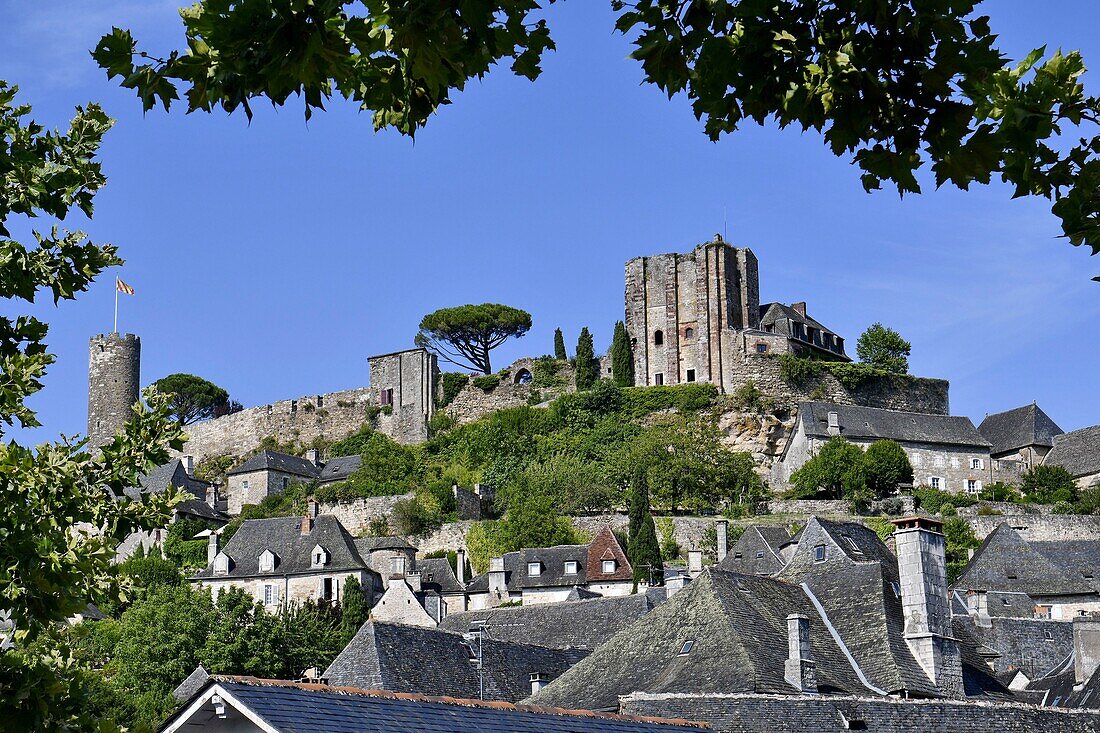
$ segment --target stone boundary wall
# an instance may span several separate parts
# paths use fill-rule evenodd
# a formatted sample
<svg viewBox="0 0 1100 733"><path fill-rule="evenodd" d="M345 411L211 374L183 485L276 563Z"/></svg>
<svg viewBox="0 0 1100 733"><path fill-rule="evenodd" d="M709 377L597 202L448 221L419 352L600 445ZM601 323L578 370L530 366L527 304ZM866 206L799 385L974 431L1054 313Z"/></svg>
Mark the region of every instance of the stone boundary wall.
<svg viewBox="0 0 1100 733"><path fill-rule="evenodd" d="M384 516L392 524L392 513L396 504L401 501L412 498L415 494L411 493L400 495L364 498L348 501L329 503L319 503L318 512L323 514L336 516L343 526L354 536L362 536L368 533L370 521Z"/></svg>
<svg viewBox="0 0 1100 733"><path fill-rule="evenodd" d="M1019 532L1025 540L1036 541L1100 540L1100 515L1065 515L1007 514L964 517L979 539L982 540L1002 523L1007 523Z"/></svg>
<svg viewBox="0 0 1100 733"><path fill-rule="evenodd" d="M957 509L958 514L965 517L979 516L979 509L989 509L997 511L1006 516L1035 516L1040 515L1049 516L1053 514L1053 505L1027 504L1018 504L1007 502L982 501L974 505Z"/></svg>
<svg viewBox="0 0 1100 733"><path fill-rule="evenodd" d="M240 456L256 449L265 437L274 436L280 443L299 442L307 445L316 438L338 440L357 430L367 423L377 402L376 391L368 387L318 395L311 395L246 409L239 412L193 424L184 428L189 440L177 455L192 455L197 463L206 458L225 454Z"/></svg>
<svg viewBox="0 0 1100 733"><path fill-rule="evenodd" d="M620 698L620 712L634 715L668 717L707 722L716 730L728 733L841 733L858 728L877 733L923 733L946 731L954 733L1029 732L1060 733L1093 733L1100 728L1100 711L1045 708L1019 703L999 703L956 700L905 700L840 696L812 696L744 694L656 694L634 693Z"/></svg>

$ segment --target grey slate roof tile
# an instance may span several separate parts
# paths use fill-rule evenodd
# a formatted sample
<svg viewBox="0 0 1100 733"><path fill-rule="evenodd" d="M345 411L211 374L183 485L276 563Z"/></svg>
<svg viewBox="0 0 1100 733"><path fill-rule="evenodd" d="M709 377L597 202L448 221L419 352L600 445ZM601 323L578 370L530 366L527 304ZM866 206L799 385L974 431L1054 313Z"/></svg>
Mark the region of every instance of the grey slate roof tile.
<svg viewBox="0 0 1100 733"><path fill-rule="evenodd" d="M1060 465L1076 478L1100 472L1100 424L1063 434L1055 438L1053 448L1044 460L1044 464Z"/></svg>
<svg viewBox="0 0 1100 733"><path fill-rule="evenodd" d="M1018 408L986 416L978 428L979 433L992 445L991 454L996 455L1008 453L1030 446L1052 447L1054 443L1054 438L1064 432L1051 418L1033 403Z"/></svg>
<svg viewBox="0 0 1100 733"><path fill-rule="evenodd" d="M848 439L869 440L889 439L901 442L964 446L982 449L989 448L989 442L980 434L968 417L915 413L824 402L803 402L799 404L798 417L807 435L827 440L831 436L828 427L828 416L831 411L838 414L841 436Z"/></svg>
<svg viewBox="0 0 1100 733"><path fill-rule="evenodd" d="M447 558L429 558L417 561L417 568L421 573L421 582L423 587L436 590L441 593L448 594L464 593L464 586L459 583Z"/></svg>
<svg viewBox="0 0 1100 733"><path fill-rule="evenodd" d="M362 458L359 454L354 456L338 457L331 458L323 463L317 475L318 481L321 484L345 480L353 473L359 469L362 463Z"/></svg>
<svg viewBox="0 0 1100 733"><path fill-rule="evenodd" d="M1054 544L1072 545L1076 543L1029 543L1006 523L1002 523L987 536L955 583L955 587L965 589L1023 593L1031 597L1086 594L1096 593L1096 580L1083 577L1079 567L1072 569L1062 566L1056 558L1061 552ZM1079 556L1066 549L1063 556L1066 561L1077 563L1081 560L1068 560ZM1085 556L1096 557L1100 552L1094 549Z"/></svg>
<svg viewBox="0 0 1100 733"><path fill-rule="evenodd" d="M319 468L314 464L306 459L270 450L264 450L227 472L227 475L247 473L262 470L274 470L297 475L308 478L317 478L319 474Z"/></svg>
<svg viewBox="0 0 1100 733"><path fill-rule="evenodd" d="M148 473L139 476L140 488L130 488L125 491L127 496L136 501L143 494L160 494L171 485L182 489L194 497L176 506L175 511L179 514L183 514L223 523L228 521L228 517L205 502L209 483L188 475L180 459L174 459L166 463L158 466Z"/></svg>

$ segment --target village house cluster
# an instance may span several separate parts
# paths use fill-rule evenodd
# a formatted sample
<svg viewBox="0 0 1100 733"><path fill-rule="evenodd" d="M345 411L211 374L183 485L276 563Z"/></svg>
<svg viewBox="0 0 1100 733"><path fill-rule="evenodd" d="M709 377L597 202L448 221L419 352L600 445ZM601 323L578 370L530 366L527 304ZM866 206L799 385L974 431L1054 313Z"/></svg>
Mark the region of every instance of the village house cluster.
<svg viewBox="0 0 1100 733"><path fill-rule="evenodd" d="M225 543L219 526L296 483L317 486L347 480L360 466L360 458L258 451L229 470L225 486L202 481L194 473L196 457L222 451L250 455L263 437L287 429L341 437L360 427L366 409L382 432L406 444L425 440L441 379L434 355L417 348L370 358L370 387L259 407L192 426L188 453L149 473L131 499L178 485L191 494L175 516L206 521L207 563L190 581L216 595L231 587L242 588L271 613L294 602L340 603L348 580L356 579L371 607L370 619L326 670L303 671L303 680L282 682L211 676L200 668L176 691L182 706L163 730L300 730L301 716L331 715L345 726L380 715L421 729L424 716L462 714L472 729L612 732L698 730L697 720L721 731L965 730L1095 731L1100 719L1100 526L1054 515L986 517L980 545L955 583L949 586L942 521L919 515L898 518L885 538L860 523L813 516L794 533L775 523L750 526L731 543L727 520L713 519L716 556L707 568L700 547L688 547L686 566L640 582L610 524L599 528L586 543L505 552L474 574L461 538L452 544L453 557L426 557L411 538L350 532L344 516L311 500L302 516L244 520ZM897 442L909 457L916 485L975 496L994 483L1015 484L1036 465L1061 465L1083 489L1100 481L1100 425L1066 433L1035 404L987 416L979 425L949 413L946 381L913 377L849 389L826 372L812 386L785 383L778 371L780 353L849 362L847 341L808 314L806 302L760 303L758 263L753 252L715 238L689 252L636 258L626 264L625 314L638 387L706 382L729 394L749 381L791 407L793 421L765 475L776 491L828 441L838 436L863 447L886 438ZM128 416L140 383L140 340L115 334L91 339L88 430L92 446L104 444ZM460 419L528 399L525 361L493 397L471 393ZM492 499L492 487L452 487L461 518L481 519ZM164 530L127 539L118 555L163 542Z"/></svg>

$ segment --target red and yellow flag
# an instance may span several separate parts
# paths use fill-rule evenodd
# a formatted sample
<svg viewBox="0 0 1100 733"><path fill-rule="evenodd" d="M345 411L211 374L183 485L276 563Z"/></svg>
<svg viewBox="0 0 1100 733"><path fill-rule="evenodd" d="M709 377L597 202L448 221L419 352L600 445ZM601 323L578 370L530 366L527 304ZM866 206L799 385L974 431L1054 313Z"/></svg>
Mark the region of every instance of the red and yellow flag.
<svg viewBox="0 0 1100 733"><path fill-rule="evenodd" d="M135 291L133 287L127 284L119 278L116 277L116 291L129 295L134 295Z"/></svg>

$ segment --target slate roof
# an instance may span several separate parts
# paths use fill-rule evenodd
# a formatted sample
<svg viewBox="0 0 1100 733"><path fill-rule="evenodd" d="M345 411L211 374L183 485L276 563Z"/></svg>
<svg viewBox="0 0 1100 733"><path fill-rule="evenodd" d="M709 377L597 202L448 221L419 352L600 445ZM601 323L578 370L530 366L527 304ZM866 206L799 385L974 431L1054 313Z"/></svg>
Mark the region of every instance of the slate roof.
<svg viewBox="0 0 1100 733"><path fill-rule="evenodd" d="M207 489L211 484L188 475L181 460L177 458L155 468L147 474L139 475L140 488L134 487L125 490L125 494L132 500L139 501L142 494L160 494L170 486L176 486L191 494L195 498L186 500L174 508L176 512L214 521L227 522L229 517L212 507L206 501Z"/></svg>
<svg viewBox="0 0 1100 733"><path fill-rule="evenodd" d="M174 689L172 695L176 701L181 703L186 701L192 697L204 687L210 678L209 674L200 663L196 668L184 681Z"/></svg>
<svg viewBox="0 0 1100 733"><path fill-rule="evenodd" d="M1095 579L1090 580L1082 576L1079 570L1071 570L1050 557L1056 552L1050 543L1029 543L1006 523L1001 523L986 537L954 585L964 589L1024 593L1031 597L1090 594L1096 593ZM1100 556L1100 543L1096 543L1096 556ZM1071 557L1068 549L1065 557ZM1047 551L1040 551L1041 546Z"/></svg>
<svg viewBox="0 0 1100 733"><path fill-rule="evenodd" d="M542 548L528 548L503 555L505 570L505 585L510 592L519 592L524 589L559 588L574 586L583 586L591 582L629 581L633 579L633 571L625 554L609 527L604 526L588 544L564 545ZM476 593L488 591L488 573L484 573L470 580L466 590ZM602 572L602 561L612 559L616 561L616 571L607 575ZM528 574L529 563L540 562L541 571L536 577ZM577 562L576 574L565 572L565 562Z"/></svg>
<svg viewBox="0 0 1100 733"><path fill-rule="evenodd" d="M978 432L992 445L991 453L995 456L1013 452L1029 446L1038 446L1049 447L1053 446L1055 437L1065 432L1034 403L1027 405L1003 412L987 415L978 428Z"/></svg>
<svg viewBox="0 0 1100 733"><path fill-rule="evenodd" d="M313 526L309 534L303 535L301 531L303 517L287 517L245 520L222 550L232 560L228 575L214 575L212 564L195 575L194 579L231 578L260 576L279 577L292 574L307 574L348 570L366 570L368 566L356 548L355 541L335 516L321 515L313 519ZM278 558L273 572L260 574L258 558L265 550L271 550ZM318 544L329 553L329 562L321 569L312 568L312 550Z"/></svg>
<svg viewBox="0 0 1100 733"><path fill-rule="evenodd" d="M423 589L434 590L443 594L460 594L464 592L464 586L459 583L447 558L430 558L417 561L417 568L421 574L421 582Z"/></svg>
<svg viewBox="0 0 1100 733"><path fill-rule="evenodd" d="M406 540L399 536L368 536L368 537L355 538L354 542L360 553L388 549L414 550L418 549L412 545Z"/></svg>
<svg viewBox="0 0 1100 733"><path fill-rule="evenodd" d="M833 349L827 348L820 342L811 342L796 338L789 324L795 322L817 329L821 332L830 334L835 337L839 335L808 315L803 315L790 306L777 302L760 304L760 313L759 328L768 333L775 333L793 339L798 343L813 347L833 356L849 360L842 348L838 351ZM773 331L767 331L766 326L772 326Z"/></svg>
<svg viewBox="0 0 1100 733"><path fill-rule="evenodd" d="M345 480L353 473L359 469L362 463L362 457L358 455L340 457L334 457L324 462L317 476L318 482L322 484Z"/></svg>
<svg viewBox="0 0 1100 733"><path fill-rule="evenodd" d="M966 446L988 450L989 443L974 427L970 419L964 416L952 416L905 412L825 402L801 402L799 406L798 415L807 435L828 440L831 435L828 429L828 414L835 411L839 416L840 435L848 439L870 440L889 439L900 442Z"/></svg>
<svg viewBox="0 0 1100 733"><path fill-rule="evenodd" d="M800 612L811 618L810 633L820 690L871 693L861 682L799 586L771 579L708 569L683 590L596 649L593 653L530 699L534 704L604 710L617 709L619 695L635 692L699 694L749 692L793 694L797 692L784 678L784 665L787 655L787 615ZM681 653L688 641L693 643L688 653Z"/></svg>
<svg viewBox="0 0 1100 733"><path fill-rule="evenodd" d="M368 731L372 733L453 733L457 731L477 731L481 733L675 733L679 731L697 732L701 724L666 719L613 715L597 715L584 711L552 710L494 702L448 698L429 698L424 696L247 678L218 676L211 679L193 700L214 690L223 691L279 733L345 733L349 731ZM216 714L212 706L204 706L187 720L189 729L215 725ZM187 711L186 707L169 719L165 726L173 724Z"/></svg>
<svg viewBox="0 0 1100 733"><path fill-rule="evenodd" d="M270 450L264 450L233 469L227 471L227 475L240 474L263 470L273 470L292 474L308 478L318 478L319 468L312 462L302 458Z"/></svg>
<svg viewBox="0 0 1100 733"><path fill-rule="evenodd" d="M1044 460L1044 464L1060 465L1076 478L1100 472L1100 425L1098 425L1063 434L1055 438L1053 447Z"/></svg>
<svg viewBox="0 0 1100 733"><path fill-rule="evenodd" d="M479 674L471 659L476 658L477 643L469 644L461 634L434 628L367 621L323 674L333 685L478 699L479 695ZM541 673L555 679L587 653L579 650L560 650L487 638L482 641L485 699L515 702L530 696L530 674Z"/></svg>
<svg viewBox="0 0 1100 733"><path fill-rule="evenodd" d="M791 538L783 527L752 525L746 529L735 543L729 547L726 557L718 564L723 569L750 575L771 575L781 570L785 563L780 553L780 548Z"/></svg>
<svg viewBox="0 0 1100 733"><path fill-rule="evenodd" d="M440 628L463 633L479 622L486 622L489 636L498 640L530 643L552 648L592 650L652 610L657 605L645 594L479 610L450 614L441 621Z"/></svg>

